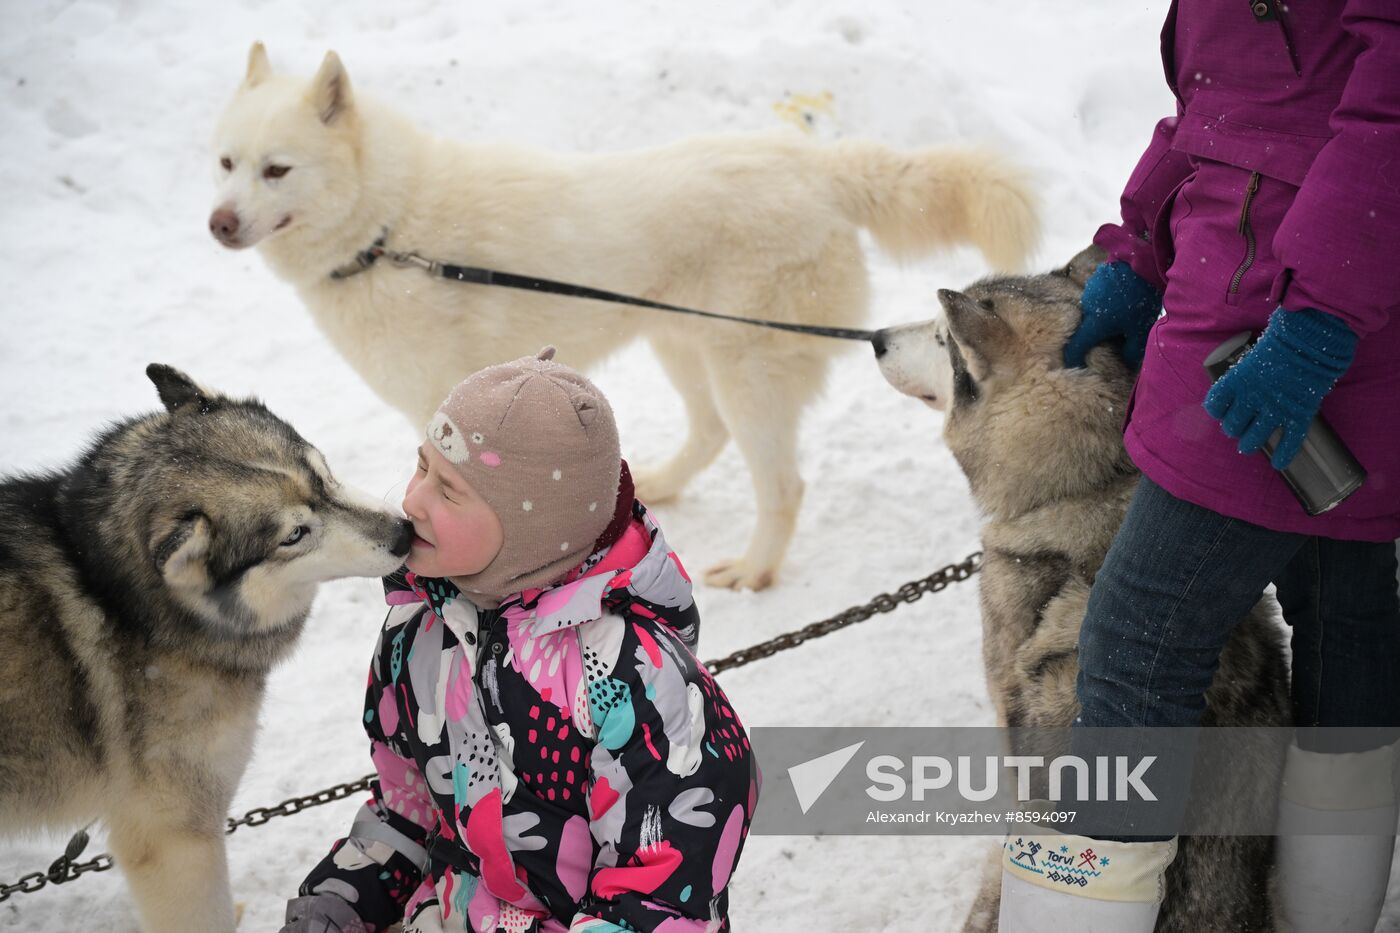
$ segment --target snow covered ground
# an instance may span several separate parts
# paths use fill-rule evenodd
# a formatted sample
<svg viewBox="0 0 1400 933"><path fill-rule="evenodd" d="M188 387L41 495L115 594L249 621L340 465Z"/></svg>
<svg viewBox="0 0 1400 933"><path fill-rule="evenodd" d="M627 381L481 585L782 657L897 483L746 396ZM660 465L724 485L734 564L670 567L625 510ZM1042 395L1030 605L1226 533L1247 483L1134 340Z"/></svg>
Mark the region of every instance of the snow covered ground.
<svg viewBox="0 0 1400 933"><path fill-rule="evenodd" d="M1049 228L1040 265L1067 260L1115 210L1118 191L1156 119L1170 108L1155 49L1166 2L863 2L820 0L458 3L239 0L216 5L160 0L10 0L0 45L0 277L5 334L0 353L0 470L9 472L65 463L102 422L156 406L143 366L166 361L227 392L258 395L311 439L345 479L397 500L411 468L417 431L379 401L319 335L292 292L252 253L227 253L207 234L214 162L206 147L216 117L242 75L248 44L264 39L278 68L310 74L328 47L341 53L355 86L375 92L442 133L588 152L654 144L701 132L772 127L790 96L831 94L832 112L816 114L815 132L911 146L970 138L1006 146L1038 174ZM758 595L700 588L703 657L712 658L836 612L974 551L979 520L957 467L938 441L939 417L886 387L867 352L855 347L837 363L828 393L809 414L802 435L808 499L780 586ZM975 582L721 678L748 725L989 724L994 720L981 675ZM732 914L740 930L956 930L972 894L989 838L751 837L732 887ZM234 805L235 813L360 776L370 769L359 718L366 662L382 615L378 583L361 579L324 588L296 657L272 676L258 748ZM245 930L276 930L286 898L359 806L348 800L229 837L232 876ZM750 531L748 475L731 447L679 503L657 510L671 542L695 570L737 553ZM135 931L131 902L116 872L0 903L0 929ZM636 375L650 352L639 345L593 374L618 409L626 455L635 464L663 457L681 438L678 398ZM970 251L903 267L874 256L874 326L930 317L936 287L963 285L985 271ZM0 842L0 883L48 863L63 843L57 838Z"/></svg>

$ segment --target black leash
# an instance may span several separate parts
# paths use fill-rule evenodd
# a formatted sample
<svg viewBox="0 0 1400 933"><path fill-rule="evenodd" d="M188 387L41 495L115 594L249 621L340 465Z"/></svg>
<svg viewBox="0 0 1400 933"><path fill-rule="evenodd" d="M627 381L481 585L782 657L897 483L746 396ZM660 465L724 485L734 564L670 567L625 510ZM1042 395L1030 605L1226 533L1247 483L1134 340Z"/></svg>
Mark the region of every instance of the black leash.
<svg viewBox="0 0 1400 933"><path fill-rule="evenodd" d="M727 315L663 303L615 292L546 279L477 267L440 263L413 253L398 252L386 249L383 235L358 255L354 262L330 272L331 278L339 280L355 275L366 270L382 257L400 266L416 266L435 276L466 284L503 287L570 297L615 303L764 327L789 332L839 339L872 342L877 332L867 330L797 324Z"/></svg>

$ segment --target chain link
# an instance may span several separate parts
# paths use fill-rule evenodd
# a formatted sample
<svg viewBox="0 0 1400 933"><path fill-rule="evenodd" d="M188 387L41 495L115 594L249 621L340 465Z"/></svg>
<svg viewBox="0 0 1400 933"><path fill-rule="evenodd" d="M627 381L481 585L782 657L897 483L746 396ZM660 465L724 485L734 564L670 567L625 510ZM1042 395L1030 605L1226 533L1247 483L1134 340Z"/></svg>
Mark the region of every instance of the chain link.
<svg viewBox="0 0 1400 933"><path fill-rule="evenodd" d="M880 613L889 613L904 604L915 602L925 594L937 592L956 582L964 581L981 570L981 551L972 554L959 563L946 566L924 578L904 584L893 594L881 593L864 605L853 607L827 619L806 626L798 630L782 634L768 641L742 649L723 658L705 663L712 674L718 674L795 647L814 639L867 620Z"/></svg>
<svg viewBox="0 0 1400 933"><path fill-rule="evenodd" d="M959 563L946 566L924 578L904 584L893 593L881 593L864 605L854 607L828 618L705 664L712 674L734 669L794 647L918 600L925 594L937 592L956 582L963 581L980 571L982 553L976 551ZM47 871L30 873L9 884L0 883L0 903L15 894L36 892L49 885L63 884L88 873L107 871L114 867L112 857L104 852L84 862L76 861L89 840L83 829L69 841L64 854L54 861ZM368 790L376 775L369 774L355 781L339 784L313 794L290 798L274 806L253 808L237 819L228 817L225 835L245 826L260 826L277 817L285 817Z"/></svg>
<svg viewBox="0 0 1400 933"><path fill-rule="evenodd" d="M107 871L114 867L112 857L104 852L85 862L75 861L87 844L86 831L81 831L69 841L64 854L57 859L46 872L34 872L23 876L14 883L0 885L0 903L17 893L33 893L51 884L56 885L71 881L86 873ZM260 826L277 817L293 815L307 809L342 799L356 793L367 791L375 775L371 774L352 782L343 783L313 794L291 798L271 807L255 807L237 819L228 818L225 833L230 834L242 826Z"/></svg>
<svg viewBox="0 0 1400 933"><path fill-rule="evenodd" d="M351 782L339 784L313 794L291 798L271 807L255 807L238 819L228 818L227 823L226 834L230 834L242 826L261 826L276 817L290 816L307 809L345 798L353 794L368 790L375 775L371 774Z"/></svg>
<svg viewBox="0 0 1400 933"><path fill-rule="evenodd" d="M75 861L87 844L87 836L85 830L75 835L69 842L63 855L54 861L46 872L34 872L23 876L13 884L0 884L0 903L16 893L33 893L51 884L56 885L71 881L86 873L107 871L115 866L110 855L103 853L85 862Z"/></svg>

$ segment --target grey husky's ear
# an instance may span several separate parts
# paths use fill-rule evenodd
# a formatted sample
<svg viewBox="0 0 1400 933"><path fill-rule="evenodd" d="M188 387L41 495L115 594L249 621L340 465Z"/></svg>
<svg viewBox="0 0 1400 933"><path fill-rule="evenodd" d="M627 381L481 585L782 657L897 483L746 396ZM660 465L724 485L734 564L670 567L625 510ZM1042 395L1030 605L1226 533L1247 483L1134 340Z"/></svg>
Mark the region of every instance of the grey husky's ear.
<svg viewBox="0 0 1400 933"><path fill-rule="evenodd" d="M146 369L146 373L157 389L160 399L169 412L173 412L185 405L196 404L204 411L215 394L196 383L183 372L165 364L151 363Z"/></svg>
<svg viewBox="0 0 1400 933"><path fill-rule="evenodd" d="M1108 253L1100 247L1092 244L1071 259L1067 265L1061 269L1055 270L1052 274L1059 275L1067 277L1079 287L1083 288L1088 279L1098 267L1105 261Z"/></svg>
<svg viewBox="0 0 1400 933"><path fill-rule="evenodd" d="M245 78L245 85L251 87L261 83L272 75L272 70L266 49L262 41L255 41L249 50Z"/></svg>
<svg viewBox="0 0 1400 933"><path fill-rule="evenodd" d="M978 381L986 379L1012 336L1012 329L989 302L980 302L963 293L940 288L937 294L945 312L949 333L956 342L967 364L969 373Z"/></svg>
<svg viewBox="0 0 1400 933"><path fill-rule="evenodd" d="M330 125L353 104L348 76L337 54L333 51L328 51L316 75L312 80L309 100L323 123Z"/></svg>
<svg viewBox="0 0 1400 933"><path fill-rule="evenodd" d="M173 526L161 521L155 529L150 544L152 560L156 569L170 586L178 589L202 591L207 588L209 578L206 564L212 540L212 529L208 518L201 513L196 512L176 520Z"/></svg>

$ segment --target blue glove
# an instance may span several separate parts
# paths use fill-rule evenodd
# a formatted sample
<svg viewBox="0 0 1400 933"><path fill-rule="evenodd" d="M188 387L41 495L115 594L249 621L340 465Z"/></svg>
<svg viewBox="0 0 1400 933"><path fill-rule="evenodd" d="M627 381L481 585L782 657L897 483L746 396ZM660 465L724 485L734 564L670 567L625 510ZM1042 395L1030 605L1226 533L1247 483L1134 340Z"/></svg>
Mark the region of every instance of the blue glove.
<svg viewBox="0 0 1400 933"><path fill-rule="evenodd" d="M1323 399L1350 365L1359 337L1338 317L1310 308L1294 312L1279 308L1271 316L1264 332L1255 345L1217 381L1204 400L1205 411L1218 420L1226 434L1239 440L1239 453L1254 454L1277 430L1283 433L1270 461L1274 469L1282 469L1292 462Z"/></svg>
<svg viewBox="0 0 1400 933"><path fill-rule="evenodd" d="M1101 264L1086 282L1081 301L1082 317L1078 328L1065 345L1064 358L1066 367L1083 367L1088 352L1098 344L1115 337L1124 337L1123 357L1132 369L1139 367L1144 355L1148 333L1162 307L1162 295L1154 286L1135 273L1126 261Z"/></svg>

